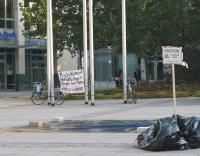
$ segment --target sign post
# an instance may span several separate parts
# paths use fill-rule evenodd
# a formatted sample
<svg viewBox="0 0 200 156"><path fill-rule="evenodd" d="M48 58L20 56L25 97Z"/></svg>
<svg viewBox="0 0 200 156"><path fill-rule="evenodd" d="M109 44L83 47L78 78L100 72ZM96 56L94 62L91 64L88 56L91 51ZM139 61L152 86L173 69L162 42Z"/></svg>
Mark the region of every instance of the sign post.
<svg viewBox="0 0 200 156"><path fill-rule="evenodd" d="M173 100L174 112L174 116L176 119L176 95L175 82L175 66L176 65L172 64L172 76L173 90Z"/></svg>
<svg viewBox="0 0 200 156"><path fill-rule="evenodd" d="M162 49L163 64L172 64L172 77L173 93L173 99L174 117L176 121L176 97L175 80L175 64L186 66L187 69L188 67L187 63L184 62L183 59L182 47L175 47L167 46L163 46Z"/></svg>

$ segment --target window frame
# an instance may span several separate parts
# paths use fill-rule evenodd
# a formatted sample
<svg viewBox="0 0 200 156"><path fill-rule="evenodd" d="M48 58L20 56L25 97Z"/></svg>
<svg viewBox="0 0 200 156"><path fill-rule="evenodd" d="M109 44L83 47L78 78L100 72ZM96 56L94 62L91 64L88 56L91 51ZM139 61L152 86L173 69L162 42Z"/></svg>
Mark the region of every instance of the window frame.
<svg viewBox="0 0 200 156"><path fill-rule="evenodd" d="M14 11L13 13L14 9L14 0L10 0L12 4L11 15L11 17L7 17L8 13L8 11L7 4L8 0L2 0L4 4L4 17L2 18L0 18L0 20L2 20L4 24L4 26L1 26L0 24L0 28L10 29L14 29L15 25L14 21L15 17L14 16ZM8 22L11 22L11 26L9 28L8 26Z"/></svg>

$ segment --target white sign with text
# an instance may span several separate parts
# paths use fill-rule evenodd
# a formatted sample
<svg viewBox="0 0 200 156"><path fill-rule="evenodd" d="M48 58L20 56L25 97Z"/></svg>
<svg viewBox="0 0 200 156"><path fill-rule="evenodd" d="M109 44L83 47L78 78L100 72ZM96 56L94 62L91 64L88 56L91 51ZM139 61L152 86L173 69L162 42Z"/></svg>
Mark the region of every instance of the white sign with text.
<svg viewBox="0 0 200 156"><path fill-rule="evenodd" d="M84 77L83 70L75 70L71 71L66 71L60 72L58 73L60 82L60 88L61 86L60 90L64 93L81 93L85 92L84 85Z"/></svg>
<svg viewBox="0 0 200 156"><path fill-rule="evenodd" d="M183 60L183 58L182 47L176 47L166 46L162 46L162 50L163 64L182 64Z"/></svg>

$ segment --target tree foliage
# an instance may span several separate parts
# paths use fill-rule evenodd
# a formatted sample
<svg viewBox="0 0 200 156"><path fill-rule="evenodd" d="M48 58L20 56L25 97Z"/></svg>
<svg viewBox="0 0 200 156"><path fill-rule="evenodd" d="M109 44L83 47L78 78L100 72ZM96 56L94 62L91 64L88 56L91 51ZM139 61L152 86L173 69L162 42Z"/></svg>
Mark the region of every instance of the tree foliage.
<svg viewBox="0 0 200 156"><path fill-rule="evenodd" d="M55 0L57 1L52 1L53 3L53 25L54 47L54 51L56 51L59 57L60 55L61 57L63 49L67 49L72 55L74 55L82 50L82 42L83 38L82 31L82 3L80 3L80 0ZM45 37L47 34L47 6L46 1L42 0L31 0L32 4L32 6L23 6L21 3L21 9L23 13L24 18L22 19L25 23L25 27L24 34L28 36L36 36Z"/></svg>
<svg viewBox="0 0 200 156"><path fill-rule="evenodd" d="M183 46L184 59L189 65L189 71L182 67L178 67L177 73L177 79L179 80L196 81L200 82L200 71L199 65L196 61L200 59L200 51L199 47L200 39L199 37L200 33L200 10L199 12L200 6L200 0L170 0L166 1L158 0L152 0L147 3L143 18L145 19L143 23L145 27L144 32L147 34L145 35L148 39L145 45L145 49L149 49L148 50L149 55L161 54L161 46Z"/></svg>
<svg viewBox="0 0 200 156"><path fill-rule="evenodd" d="M166 0L168 1L160 0L126 0L127 8L127 48L128 52L133 52L140 56L146 57L150 56L161 55L161 46L183 46L184 58L189 65L190 68L188 72L182 68L178 69L177 73L183 73L190 76L188 78L192 75L196 81L200 81L200 74L198 64L200 44L200 0ZM83 50L82 16L82 0L55 0L53 3L53 15L54 43L55 49L61 52L66 47L71 54L79 53ZM121 16L121 0L94 0L94 43L95 49L107 47L108 44L112 44L114 50L120 53L122 48L121 43L122 39ZM28 29L25 32L26 35L35 36L46 36L46 1L42 0L31 0L35 2L32 8L22 7L26 27L34 26L35 29Z"/></svg>
<svg viewBox="0 0 200 156"><path fill-rule="evenodd" d="M53 2L53 22L54 40L54 44L55 50L61 51L66 48L72 54L80 53L83 48L82 42L83 38L82 25L82 0L57 0ZM111 44L116 52L121 52L122 31L121 14L121 0L94 0L94 41L95 49L104 48ZM22 9L25 23L26 29L24 32L25 35L32 36L37 36L46 37L46 1L40 0L31 0L33 3L32 7L25 7L21 5L21 9ZM136 0L134 4L133 1L129 0L127 2L127 30L128 30L127 34L128 47L128 51L132 52L138 50L140 46L141 36L140 32L142 27L141 25L142 21L141 11L144 0Z"/></svg>

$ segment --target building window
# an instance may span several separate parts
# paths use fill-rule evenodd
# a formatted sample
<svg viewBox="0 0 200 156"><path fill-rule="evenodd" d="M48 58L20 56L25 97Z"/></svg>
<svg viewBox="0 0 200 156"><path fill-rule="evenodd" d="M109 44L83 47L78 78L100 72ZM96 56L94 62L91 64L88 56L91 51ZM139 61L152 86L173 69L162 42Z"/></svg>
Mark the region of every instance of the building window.
<svg viewBox="0 0 200 156"><path fill-rule="evenodd" d="M13 20L13 0L7 0L7 8L6 6L7 17L5 18L12 18Z"/></svg>
<svg viewBox="0 0 200 156"><path fill-rule="evenodd" d="M13 0L0 0L0 28L6 28L10 29L14 28L14 15L13 10L14 12L13 5Z"/></svg>
<svg viewBox="0 0 200 156"><path fill-rule="evenodd" d="M5 1L4 0L0 0L0 18L5 18Z"/></svg>

